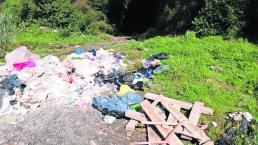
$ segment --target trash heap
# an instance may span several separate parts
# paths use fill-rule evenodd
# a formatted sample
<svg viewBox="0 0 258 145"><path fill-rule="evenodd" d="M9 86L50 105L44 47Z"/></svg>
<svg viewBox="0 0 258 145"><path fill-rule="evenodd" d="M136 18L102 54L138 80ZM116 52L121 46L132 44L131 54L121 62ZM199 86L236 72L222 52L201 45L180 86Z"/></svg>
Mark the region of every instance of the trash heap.
<svg viewBox="0 0 258 145"><path fill-rule="evenodd" d="M258 142L257 136L258 138L258 122L254 119L253 118L251 114L247 112L236 112L228 114L226 124L225 122L224 129L225 129L223 134L221 135L219 139L215 141L215 145L232 145L243 144L243 145L247 144L254 145L258 143L257 140Z"/></svg>
<svg viewBox="0 0 258 145"><path fill-rule="evenodd" d="M100 72L95 75L96 76L95 83L101 86L110 83L115 84L119 87L119 92L110 96L101 96L93 98L93 107L100 111L105 115L112 116L118 118L124 117L124 113L129 110L130 110L132 106L136 105L141 102L144 98L136 94L134 90L144 91L143 86L150 84L150 78L155 74L164 72L169 69L169 65L160 65L160 60L168 59L169 57L167 53L162 52L154 55L147 59L148 60L143 60L143 67L137 71L127 72L123 72L118 70L110 74L106 75ZM123 59L123 53L115 56Z"/></svg>
<svg viewBox="0 0 258 145"><path fill-rule="evenodd" d="M135 90L143 91L143 85L150 86L151 83L150 83L149 79L155 74L161 73L166 71L169 70L169 65L161 65L160 61L169 58L169 54L161 52L152 56L146 60L143 60L143 67L138 70L130 72L114 71L114 72L107 75L103 74L103 72L100 72L95 75L96 76L95 83L101 85L103 85L107 83L111 83L115 84L119 86L122 85L126 85ZM125 56L122 54L120 54L115 56L118 58L122 58Z"/></svg>
<svg viewBox="0 0 258 145"><path fill-rule="evenodd" d="M107 83L100 85L96 84L94 80L96 79L95 74L100 73L107 75L116 71L124 69L126 66L121 59L116 58L114 54L104 50L89 49L88 52L84 52L83 49L76 49L61 62L57 57L50 55L42 58L38 55L31 52L25 47L20 47L9 53L5 56L6 64L0 67L0 116L11 113L22 114L26 114L30 109L34 109L40 106L40 103L48 98L65 98L68 105L69 104L77 103L81 105L91 106L92 102L92 98L96 96L107 96L115 94L117 91L117 86L112 83Z"/></svg>
<svg viewBox="0 0 258 145"><path fill-rule="evenodd" d="M56 98L65 99L67 105L76 104L83 106L91 106L91 105L104 113L117 117L122 117L127 110L133 105L138 103L144 99L135 93L135 90L143 91L144 84L150 84L149 78L154 74L163 72L169 69L168 65L160 66L160 61L168 58L169 57L167 53L159 53L152 56L148 59L143 61L143 67L137 71L129 72L125 72L126 65L123 63L123 59L127 56L123 53L112 53L102 49L96 50L95 48L91 48L86 52L81 48L77 48L62 61L55 56L51 55L42 58L37 54L32 53L24 46L14 50L6 55L5 58L6 63L0 67L0 116L12 113L21 114L23 115L32 109L39 107L42 102L49 98Z"/></svg>

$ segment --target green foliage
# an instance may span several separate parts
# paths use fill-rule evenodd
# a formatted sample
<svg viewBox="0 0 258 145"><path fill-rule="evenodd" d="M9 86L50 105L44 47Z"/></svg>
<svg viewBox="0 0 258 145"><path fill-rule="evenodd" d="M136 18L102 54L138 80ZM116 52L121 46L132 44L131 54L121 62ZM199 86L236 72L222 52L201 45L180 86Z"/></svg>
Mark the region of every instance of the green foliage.
<svg viewBox="0 0 258 145"><path fill-rule="evenodd" d="M240 36L242 30L245 25L246 21L246 17L245 13L244 13L247 7L249 0L222 0L224 1L218 0L205 0L205 5L202 9L198 16L195 19L193 23L194 23L196 32L200 35L222 35L228 37L233 37Z"/></svg>
<svg viewBox="0 0 258 145"><path fill-rule="evenodd" d="M92 9L85 9L76 4L73 0L27 0L7 0L3 6L5 13L15 14L16 18L16 22L19 24L23 22L24 23L30 24L34 23L43 26L54 28L60 28L67 29L73 32L79 32L77 31L94 34L104 32L108 32L106 33L112 32L112 27L107 23L107 19L103 13L96 11ZM86 8L87 4L88 3L84 3Z"/></svg>
<svg viewBox="0 0 258 145"><path fill-rule="evenodd" d="M204 102L206 106L213 108L216 114L212 117L222 121L227 112L243 111L250 112L258 120L258 107L258 96L254 94L257 90L258 78L257 74L258 70L257 59L258 50L256 46L242 40L227 41L223 40L223 37L217 36L200 38L196 38L194 32L188 32L185 36L171 37L157 37L143 41L145 42L132 41L125 45L114 46L111 48L131 52L137 51L137 55L147 58L156 53L163 52L168 52L171 56L168 60L161 61L165 65L170 65L170 69L168 72L154 76L154 85L157 87L147 91L162 93L167 96L177 99L193 102L197 100ZM217 135L221 130L213 128L212 132ZM145 48L149 50L138 52L135 48ZM212 66L219 69L212 69ZM131 61L135 61L134 57ZM138 58L140 61L142 58Z"/></svg>
<svg viewBox="0 0 258 145"><path fill-rule="evenodd" d="M3 55L4 55L8 52L12 51L14 49L18 46L23 45L28 46L29 49L36 53L40 54L41 56L45 56L51 54L56 55L61 57L65 55L66 55L66 51L70 49L74 46L76 45L80 45L84 46L88 44L89 43L97 43L105 41L109 41L109 35L104 34L94 35L83 35L83 34L79 32L73 33L75 32L67 32L66 33L67 29L61 29L61 30L46 28L48 27L39 27L35 25L32 25L32 26L17 30L17 34L15 38L5 50L4 49ZM2 59L0 59L0 63L1 62L5 61ZM62 54L64 55L59 55Z"/></svg>
<svg viewBox="0 0 258 145"><path fill-rule="evenodd" d="M109 13L108 12L109 1L111 0L87 0L90 6L94 9L98 11L100 11L104 13L105 14Z"/></svg>
<svg viewBox="0 0 258 145"><path fill-rule="evenodd" d="M12 17L9 15L7 15L0 13L0 50L3 49L4 49L5 45L11 41L15 35L15 25L12 20Z"/></svg>
<svg viewBox="0 0 258 145"><path fill-rule="evenodd" d="M35 25L32 26L18 31L17 36L15 39L15 43L32 47L33 48L39 47L44 49L48 48L49 45L83 45L89 42L100 42L107 36L103 35L95 35L97 36L90 35L84 36L80 33L76 33L66 32L65 33L66 29L56 30L43 27L39 27ZM64 36L62 37L59 36Z"/></svg>

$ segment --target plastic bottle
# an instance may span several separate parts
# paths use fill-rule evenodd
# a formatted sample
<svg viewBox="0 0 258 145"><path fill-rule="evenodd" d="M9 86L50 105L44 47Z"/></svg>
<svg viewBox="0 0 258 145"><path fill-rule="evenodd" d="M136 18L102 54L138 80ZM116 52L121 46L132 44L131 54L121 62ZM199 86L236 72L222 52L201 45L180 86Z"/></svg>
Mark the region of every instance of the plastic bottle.
<svg viewBox="0 0 258 145"><path fill-rule="evenodd" d="M170 66L168 65L164 65L162 66L161 66L157 68L152 72L156 74L158 73L161 73L169 70Z"/></svg>

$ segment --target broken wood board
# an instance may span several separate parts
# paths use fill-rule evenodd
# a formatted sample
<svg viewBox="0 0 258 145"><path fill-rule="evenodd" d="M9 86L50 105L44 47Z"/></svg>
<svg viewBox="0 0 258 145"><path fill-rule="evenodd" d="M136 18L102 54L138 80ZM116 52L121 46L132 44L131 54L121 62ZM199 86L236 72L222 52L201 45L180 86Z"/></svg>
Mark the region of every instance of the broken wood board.
<svg viewBox="0 0 258 145"><path fill-rule="evenodd" d="M156 133L153 127L155 127L151 125L147 125L147 133L148 141L150 142L161 141L162 140L160 136Z"/></svg>
<svg viewBox="0 0 258 145"><path fill-rule="evenodd" d="M198 127L193 124L180 112L178 112L172 105L171 107L167 104L163 102L161 102L164 107L179 121L183 128L184 128L194 136L197 137L195 138L201 142L199 143L203 143L209 141L210 139L204 132L204 131L199 129Z"/></svg>
<svg viewBox="0 0 258 145"><path fill-rule="evenodd" d="M145 115L139 112L134 111L130 110L129 110L125 113L125 117L136 120L137 121L143 122L147 121L147 118L146 120Z"/></svg>
<svg viewBox="0 0 258 145"><path fill-rule="evenodd" d="M194 102L194 103L189 116L189 121L191 121L194 125L198 125L198 122L202 112L201 113L201 109L204 107L204 103L203 102L199 102L198 101Z"/></svg>
<svg viewBox="0 0 258 145"><path fill-rule="evenodd" d="M157 99L161 101L165 102L171 105L173 104L177 104L177 105L181 106L181 108L188 110L190 110L193 106L193 104L186 102L170 98L166 97L162 95L159 95L151 93L146 93L144 97L147 99L152 100L157 100ZM211 115L213 114L213 110L212 109L207 107L203 107L201 110L202 113L204 114Z"/></svg>
<svg viewBox="0 0 258 145"><path fill-rule="evenodd" d="M129 121L126 126L126 131L131 131L131 132L135 131L135 129L136 125L137 127L138 121L132 119L130 120Z"/></svg>
<svg viewBox="0 0 258 145"><path fill-rule="evenodd" d="M140 104L142 108L146 113L148 117L149 117L151 121L158 122L165 122L158 114L155 108L148 100L145 100L140 103ZM170 138L168 139L169 143L168 141L169 144L176 143L180 145L184 145L183 144L179 138L173 133L171 133L171 135L169 130L164 128L160 125L154 125L163 137L166 138L170 133Z"/></svg>

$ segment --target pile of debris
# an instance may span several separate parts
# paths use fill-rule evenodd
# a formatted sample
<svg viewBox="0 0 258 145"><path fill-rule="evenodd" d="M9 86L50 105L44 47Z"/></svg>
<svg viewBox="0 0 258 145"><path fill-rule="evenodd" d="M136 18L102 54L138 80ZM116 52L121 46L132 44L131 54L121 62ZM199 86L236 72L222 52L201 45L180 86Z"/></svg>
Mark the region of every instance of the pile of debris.
<svg viewBox="0 0 258 145"><path fill-rule="evenodd" d="M119 85L127 85L131 88L135 90L144 91L143 87L144 85L148 86L152 86L150 84L149 78L150 78L155 74L162 73L169 70L169 65L161 65L161 60L168 59L169 57L170 56L166 53L162 52L151 56L147 60L143 60L143 65L140 69L135 71L129 72L116 71L107 75L106 75L101 72L98 73L94 76L96 76L95 83L101 85L108 83L111 83ZM120 53L120 54L115 55L118 59L124 58L124 54Z"/></svg>
<svg viewBox="0 0 258 145"><path fill-rule="evenodd" d="M196 140L200 144L206 145L210 145L214 144L210 139L205 133L203 129L208 127L198 126L198 121L202 113L204 114L211 115L213 114L213 110L204 106L204 103L200 102L196 102L193 104L173 99L168 98L161 95L151 94L153 93L146 93L144 101L140 102L142 108L142 112L138 112L130 110L125 113L125 117L131 119L127 125L126 128L127 131L134 131L138 123L145 124L147 128L148 138L148 142L136 142L131 144L163 144L180 145L184 145L180 139L192 140ZM188 118L180 111L182 109L191 111Z"/></svg>
<svg viewBox="0 0 258 145"><path fill-rule="evenodd" d="M134 90L139 90L143 91L144 84L148 83L151 76L156 73L160 73L168 70L170 67L160 65L160 61L169 58L168 54L164 53L159 53L152 56L148 59L144 61L143 67L139 70L132 72L125 72L124 70L127 65L123 63L123 59L127 56L123 53L112 53L102 49L96 50L94 47L85 52L83 48L77 48L62 61L55 56L51 55L42 58L37 54L32 53L24 46L14 50L6 55L5 58L6 63L0 67L0 116L1 116L13 113L23 115L27 113L32 109L39 107L46 99L53 98L59 98L60 101L65 98L68 105L75 104L83 106L92 106L93 97L100 99L94 99L95 105L98 110L109 108L108 112L112 114L116 113L118 117L123 115L128 110L132 104L137 103L143 99L134 93Z"/></svg>
<svg viewBox="0 0 258 145"><path fill-rule="evenodd" d="M90 48L86 53L83 49L76 49L61 62L56 56L49 55L41 59L40 56L31 52L25 47L20 47L9 53L5 56L6 64L0 67L0 116L6 115L12 113L25 115L30 109L34 109L40 106L41 102L43 102L48 98L60 98L59 100L65 99L68 104L76 104L86 106L91 106L92 98L96 96L108 96L116 93L118 88L115 84L110 83L106 83L100 86L93 81L96 79L95 74L100 72L106 75L116 72L118 70L123 70L126 66L121 59L116 58L115 54L102 49L98 50Z"/></svg>
<svg viewBox="0 0 258 145"><path fill-rule="evenodd" d="M241 144L246 145L244 144L252 145L256 145L258 140L257 141L258 133L258 122L254 119L253 118L251 114L247 112L236 112L228 114L227 120L224 126L224 132L220 137L219 139L215 141L215 145L234 145Z"/></svg>

